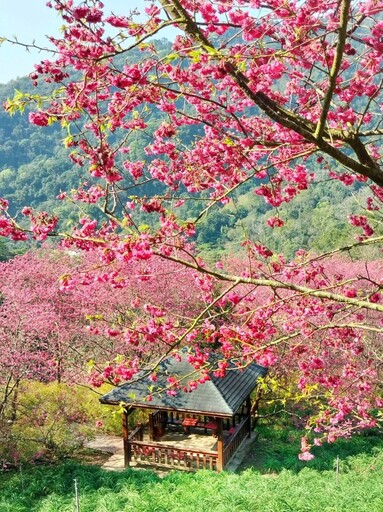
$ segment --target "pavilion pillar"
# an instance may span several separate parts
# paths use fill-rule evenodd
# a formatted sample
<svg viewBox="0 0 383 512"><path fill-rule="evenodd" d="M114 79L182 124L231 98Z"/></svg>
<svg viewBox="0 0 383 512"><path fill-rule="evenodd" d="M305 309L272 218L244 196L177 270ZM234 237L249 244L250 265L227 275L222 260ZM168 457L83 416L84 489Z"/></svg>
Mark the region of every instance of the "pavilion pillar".
<svg viewBox="0 0 383 512"><path fill-rule="evenodd" d="M124 456L124 467L128 467L129 466L130 458L130 449L128 441L129 434L128 423L128 417L129 415L125 408L122 417L123 442Z"/></svg>
<svg viewBox="0 0 383 512"><path fill-rule="evenodd" d="M222 471L224 468L224 456L223 435L223 422L222 418L218 418L216 419L217 427L216 433L217 437L217 449L218 453L217 464L217 471Z"/></svg>
<svg viewBox="0 0 383 512"><path fill-rule="evenodd" d="M155 439L154 426L153 413L150 413L149 416L149 440L152 441L157 440Z"/></svg>
<svg viewBox="0 0 383 512"><path fill-rule="evenodd" d="M248 425L248 437L251 437L251 400L250 395L249 395L246 400L247 419Z"/></svg>
<svg viewBox="0 0 383 512"><path fill-rule="evenodd" d="M128 419L129 415L136 409L133 406L132 408L126 409L124 407L122 418L123 441L124 455L124 467L128 467L131 457L131 450L128 439L129 439L129 434Z"/></svg>

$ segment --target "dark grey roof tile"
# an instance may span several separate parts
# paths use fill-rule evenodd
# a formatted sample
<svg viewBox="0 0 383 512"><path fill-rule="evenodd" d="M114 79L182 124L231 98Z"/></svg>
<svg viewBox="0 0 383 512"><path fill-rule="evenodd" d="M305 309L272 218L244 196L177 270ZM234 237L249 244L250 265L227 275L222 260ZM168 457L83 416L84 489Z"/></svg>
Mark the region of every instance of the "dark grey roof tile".
<svg viewBox="0 0 383 512"><path fill-rule="evenodd" d="M168 409L198 412L213 416L213 414L231 416L235 414L255 387L258 379L267 373L267 369L256 364L252 363L242 370L236 369L234 364L231 364L223 379L210 374L211 380L199 385L193 392L177 391L177 396L169 396L165 391L157 392L166 388L168 375L176 375L180 378L188 376L196 372L187 359L187 353L183 349L180 362L174 356L164 360L156 370L158 380L155 384L155 392L152 391L153 384L148 378L148 372L140 372L135 379L115 388L110 392L100 398L101 402L107 404L118 404L122 403L138 407L148 407L156 409ZM151 401L147 400L148 395L151 395ZM196 379L195 375L191 378Z"/></svg>

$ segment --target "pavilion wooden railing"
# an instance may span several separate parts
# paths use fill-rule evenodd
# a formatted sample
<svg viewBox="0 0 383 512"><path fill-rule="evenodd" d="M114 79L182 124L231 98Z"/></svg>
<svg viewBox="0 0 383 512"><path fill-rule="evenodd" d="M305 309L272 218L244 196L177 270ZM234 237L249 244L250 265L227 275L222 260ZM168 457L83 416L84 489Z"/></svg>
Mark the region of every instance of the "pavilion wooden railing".
<svg viewBox="0 0 383 512"><path fill-rule="evenodd" d="M137 440L142 441L143 439L145 429L145 425L142 423L140 423L137 427L130 432L128 438L128 442Z"/></svg>
<svg viewBox="0 0 383 512"><path fill-rule="evenodd" d="M211 452L180 448L168 445L161 444L153 442L147 442L135 440L129 440L129 460L133 462L170 467L181 469L192 470L205 469L216 470L217 466L218 452Z"/></svg>
<svg viewBox="0 0 383 512"><path fill-rule="evenodd" d="M130 432L126 442L124 442L125 458L125 465L127 465L131 459L132 454L131 447L131 443L135 441L141 441L143 440L144 430L144 424L142 423L135 428L135 429Z"/></svg>
<svg viewBox="0 0 383 512"><path fill-rule="evenodd" d="M223 467L224 467L236 451L245 438L250 436L250 416L246 416L237 426L235 430L228 440L226 445L224 446L223 455Z"/></svg>

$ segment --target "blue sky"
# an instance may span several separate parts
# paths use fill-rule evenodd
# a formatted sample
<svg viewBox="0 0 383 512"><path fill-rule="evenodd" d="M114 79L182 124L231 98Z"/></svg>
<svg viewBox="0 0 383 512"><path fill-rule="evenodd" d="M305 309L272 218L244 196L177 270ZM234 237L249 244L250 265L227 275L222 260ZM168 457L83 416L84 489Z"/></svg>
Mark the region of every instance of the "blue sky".
<svg viewBox="0 0 383 512"><path fill-rule="evenodd" d="M47 0L0 0L0 37L9 37L16 36L18 41L31 44L34 40L37 45L45 47L47 44L46 35L59 35L59 28L62 24L62 20L54 10L46 7ZM43 53L36 51L27 51L20 46L3 43L0 47L0 83L5 83L12 79L29 74L34 69L32 65L47 57ZM136 6L140 11L146 6L145 0L102 0L106 7L118 14L133 10Z"/></svg>

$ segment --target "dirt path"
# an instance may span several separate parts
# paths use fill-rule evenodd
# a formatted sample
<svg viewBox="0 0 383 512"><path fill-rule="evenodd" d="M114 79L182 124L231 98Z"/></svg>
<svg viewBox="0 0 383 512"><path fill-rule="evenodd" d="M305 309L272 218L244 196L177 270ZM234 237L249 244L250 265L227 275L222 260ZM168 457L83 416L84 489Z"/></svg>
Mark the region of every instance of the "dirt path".
<svg viewBox="0 0 383 512"><path fill-rule="evenodd" d="M117 436L101 435L97 435L94 439L85 443L84 447L100 451L106 453L110 453L110 456L106 462L101 466L103 469L115 471L122 471L124 468L124 461L123 442L122 438Z"/></svg>

